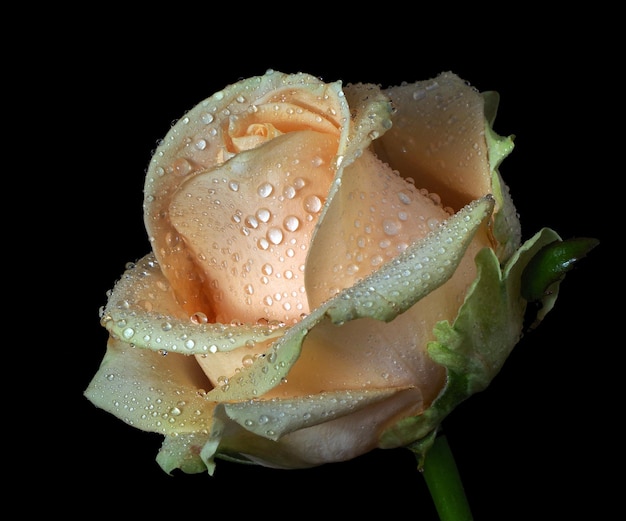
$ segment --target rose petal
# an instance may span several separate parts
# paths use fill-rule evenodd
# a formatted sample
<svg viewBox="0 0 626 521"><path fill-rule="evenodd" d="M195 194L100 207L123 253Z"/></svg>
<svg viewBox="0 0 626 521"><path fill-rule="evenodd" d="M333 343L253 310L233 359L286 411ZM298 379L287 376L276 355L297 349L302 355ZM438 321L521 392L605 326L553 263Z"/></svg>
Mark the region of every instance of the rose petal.
<svg viewBox="0 0 626 521"><path fill-rule="evenodd" d="M251 461L275 468L306 468L326 463L348 460L375 448L381 433L392 420L420 407L419 393L412 389L389 389L366 392L348 391L342 394L330 393L319 398L303 398L292 402L272 401L255 404L259 417L244 418L245 404L218 406L216 413L221 418L222 407L227 408L228 414L234 416L238 423L232 422L224 413L223 425L212 432L212 440L203 448L202 455L210 464L218 446L214 440L220 437L219 454L234 457L239 461ZM289 430L297 429L276 440L269 427L263 432L263 425L276 421L281 414L291 414L291 419L286 422ZM349 413L340 403L344 397L348 408L355 395L370 402L366 407L357 407ZM312 421L317 413L320 424L307 427L306 423ZM288 412L291 406L296 407L296 414ZM259 431L258 435L251 434L248 428ZM327 421L323 421L324 411L328 414ZM304 425L301 429L296 428L297 423ZM250 421L258 423L254 427L250 425ZM261 416L269 414L267 420ZM342 411L335 415L333 411Z"/></svg>
<svg viewBox="0 0 626 521"><path fill-rule="evenodd" d="M238 135L237 119L242 118L249 124L240 131L245 133L248 125L255 122L253 115L260 105L275 104L284 107L296 105L308 112L307 121L327 120L321 124L339 134L343 143L347 136L343 127L349 113L339 82L327 84L312 76L305 74L287 75L270 71L263 76L250 78L227 87L196 106L174 125L157 149L149 166L145 182L144 213L145 223L155 254L174 289L179 303L189 314L201 311L207 314L210 322L216 322L213 302L207 298L203 287L204 275L197 264L197 258L189 252L184 242L170 222L169 213L171 199L186 180L200 171L205 171L220 165L238 150L231 142L232 134ZM290 120L287 109L274 119L279 131Z"/></svg>
<svg viewBox="0 0 626 521"><path fill-rule="evenodd" d="M293 323L309 310L304 289L304 268L310 240L334 174L332 162L338 147L337 135L308 131L290 132L264 144L261 149L240 153L219 167L199 173L180 186L170 205L170 218L176 232L183 240L203 278L198 284L216 312L216 322L255 322L262 319Z"/></svg>
<svg viewBox="0 0 626 521"><path fill-rule="evenodd" d="M492 192L491 185L491 172L485 137L485 120L483 99L479 92L456 75L450 72L441 74L434 79L390 88L384 91L391 99L396 110L393 116L393 127L373 143L374 149L381 159L387 162L403 176L413 178L417 186L426 187L439 195L446 206L451 206L455 211L472 201Z"/></svg>
<svg viewBox="0 0 626 521"><path fill-rule="evenodd" d="M277 400L270 399L254 400L224 404L225 411L228 416L251 432L270 439L277 440L290 432L309 427L362 410L382 401L386 401L397 393L407 391L402 388L384 388L380 389L354 389L321 393ZM418 391L412 393L411 408L416 411L422 410Z"/></svg>
<svg viewBox="0 0 626 521"><path fill-rule="evenodd" d="M413 243L422 239L450 215L437 202L393 171L367 150L352 164L344 170L341 185L318 227L307 262L305 274L306 290L310 307L314 308L340 291L353 285L405 250Z"/></svg>
<svg viewBox="0 0 626 521"><path fill-rule="evenodd" d="M328 318L336 324L342 324L358 318L371 318L389 322L451 278L476 232L490 215L493 208L493 198L488 196L469 205L447 220L441 227L413 245L395 259L385 264L377 271L359 283L325 302L291 328L261 357L248 367L244 368L225 385L214 389L209 393L208 398L216 401L243 400L262 396L281 384L274 392L282 396L301 394L301 386L310 386L315 373L308 378L289 380L289 373L300 356L303 342L311 329ZM331 366L333 361L329 359L325 363ZM325 382L317 382L318 387Z"/></svg>
<svg viewBox="0 0 626 521"><path fill-rule="evenodd" d="M210 427L214 404L204 399L204 392L212 387L194 358L175 354L162 355L149 350L137 348L110 337L105 356L96 374L85 391L85 395L94 405L105 410L138 429L165 434L198 432Z"/></svg>
<svg viewBox="0 0 626 521"><path fill-rule="evenodd" d="M542 247L559 238L553 230L544 228L520 247L503 268L493 250L485 248L476 255L478 275L467 292L467 296L454 321L444 320L438 323L434 330L436 339L428 344L428 352L433 359L447 369L447 383L426 414L403 418L385 431L381 438L380 447L386 448L406 445L434 430L446 416L471 395L485 389L496 375L521 337L527 302L520 295L522 273L527 264ZM545 303L551 307L558 293L558 286Z"/></svg>
<svg viewBox="0 0 626 521"><path fill-rule="evenodd" d="M199 314L189 315L178 305L171 288L152 254L145 257L129 268L115 286L107 302L101 321L113 337L136 346L160 352L177 352L187 355L197 354L201 355L216 354L270 341L283 334L284 328L268 324L209 324L206 316ZM241 364L241 355L237 355L237 363Z"/></svg>

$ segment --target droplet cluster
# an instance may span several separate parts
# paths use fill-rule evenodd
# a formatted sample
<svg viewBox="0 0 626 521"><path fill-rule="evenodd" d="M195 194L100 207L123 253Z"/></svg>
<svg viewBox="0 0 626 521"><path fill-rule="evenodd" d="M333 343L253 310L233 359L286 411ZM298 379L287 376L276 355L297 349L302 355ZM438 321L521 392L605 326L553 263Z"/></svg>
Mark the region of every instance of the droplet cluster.
<svg viewBox="0 0 626 521"><path fill-rule="evenodd" d="M307 75L285 75L270 71L265 75L227 88L196 106L175 124L154 154L146 179L145 200L146 223L155 253L176 293L179 303L194 313L207 299L211 308L202 310L218 322L252 322L260 318L294 323L308 309L303 278L304 263L313 229L323 208L334 173L340 127L346 121L347 107L338 86L328 85ZM282 148L273 144L291 139L291 144ZM303 137L290 139L301 132Z"/></svg>

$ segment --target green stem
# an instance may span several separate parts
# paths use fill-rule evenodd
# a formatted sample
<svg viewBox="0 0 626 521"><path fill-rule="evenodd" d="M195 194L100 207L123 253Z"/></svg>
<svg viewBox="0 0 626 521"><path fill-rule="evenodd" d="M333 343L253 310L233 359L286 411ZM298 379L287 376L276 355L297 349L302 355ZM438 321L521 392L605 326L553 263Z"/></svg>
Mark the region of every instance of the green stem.
<svg viewBox="0 0 626 521"><path fill-rule="evenodd" d="M472 521L473 517L469 506L455 460L445 436L439 434L425 456L422 472L441 521Z"/></svg>

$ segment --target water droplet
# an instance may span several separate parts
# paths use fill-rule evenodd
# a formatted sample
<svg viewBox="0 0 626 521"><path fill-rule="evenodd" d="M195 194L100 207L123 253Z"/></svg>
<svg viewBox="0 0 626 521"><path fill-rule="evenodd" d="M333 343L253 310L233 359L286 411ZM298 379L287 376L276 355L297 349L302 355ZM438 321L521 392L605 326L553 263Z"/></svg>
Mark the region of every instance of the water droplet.
<svg viewBox="0 0 626 521"><path fill-rule="evenodd" d="M258 195L264 198L270 196L273 191L273 187L270 183L266 182L260 185L257 190Z"/></svg>
<svg viewBox="0 0 626 521"><path fill-rule="evenodd" d="M192 169L192 167L188 160L184 158L177 158L168 168L168 172L173 173L180 176L184 176L188 174Z"/></svg>
<svg viewBox="0 0 626 521"><path fill-rule="evenodd" d="M321 200L318 196L314 195L310 195L304 199L303 205L305 210L310 213L317 213L321 210L322 204Z"/></svg>
<svg viewBox="0 0 626 521"><path fill-rule="evenodd" d="M297 230L300 224L299 218L293 215L291 215L286 217L283 223L284 226L286 230L293 232Z"/></svg>
<svg viewBox="0 0 626 521"><path fill-rule="evenodd" d="M439 219L435 218L429 218L427 221L427 223L428 227L432 230L435 230L440 227L440 223Z"/></svg>
<svg viewBox="0 0 626 521"><path fill-rule="evenodd" d="M394 220L393 220L388 219L383 221L383 230L385 234L390 235L397 235L400 231L401 227L400 223Z"/></svg>
<svg viewBox="0 0 626 521"><path fill-rule="evenodd" d="M273 244L277 245L281 243L283 239L283 232L279 228L273 227L274 228L270 228L267 232L267 239Z"/></svg>
<svg viewBox="0 0 626 521"><path fill-rule="evenodd" d="M261 208L257 210L256 215L256 216L260 222L267 223L271 217L271 213L269 209L265 208Z"/></svg>
<svg viewBox="0 0 626 521"><path fill-rule="evenodd" d="M411 203L412 199L411 195L406 191L399 191L397 195L399 200L404 204L408 204L407 205Z"/></svg>
<svg viewBox="0 0 626 521"><path fill-rule="evenodd" d="M255 359L253 355L249 354L246 354L242 359L242 363L243 367L247 367L251 366L254 362Z"/></svg>
<svg viewBox="0 0 626 521"><path fill-rule="evenodd" d="M292 199L296 196L296 190L293 186L289 186L284 188L283 194L286 199Z"/></svg>
<svg viewBox="0 0 626 521"><path fill-rule="evenodd" d="M245 220L245 224L250 228L254 229L258 228L259 224L258 220L253 216L247 216Z"/></svg>

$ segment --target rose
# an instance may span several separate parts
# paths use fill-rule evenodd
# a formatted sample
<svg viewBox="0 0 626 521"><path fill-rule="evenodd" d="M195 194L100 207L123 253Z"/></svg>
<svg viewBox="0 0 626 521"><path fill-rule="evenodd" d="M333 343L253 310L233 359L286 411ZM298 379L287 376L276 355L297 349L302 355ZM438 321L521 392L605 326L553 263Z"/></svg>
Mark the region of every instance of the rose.
<svg viewBox="0 0 626 521"><path fill-rule="evenodd" d="M442 420L464 399L488 385L520 338L527 301L519 290L524 269L541 248L559 239L554 231L545 228L522 245L519 220L497 166L513 148L512 139L500 137L491 129L499 97L494 93L480 93L450 72L431 80L385 89L372 85L328 83L306 74L269 73L231 85L197 105L173 126L151 159L145 182L145 222L153 251L130 267L113 288L101 318L110 335L105 358L85 393L94 404L140 429L161 433L165 438L157 459L164 471L214 472L216 457L283 468L301 468L350 459L373 449L409 446L421 454L428 449ZM539 320L549 311L558 293L558 281L544 297Z"/></svg>

